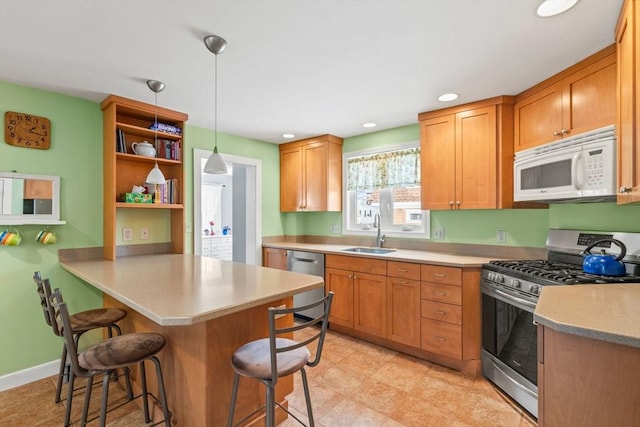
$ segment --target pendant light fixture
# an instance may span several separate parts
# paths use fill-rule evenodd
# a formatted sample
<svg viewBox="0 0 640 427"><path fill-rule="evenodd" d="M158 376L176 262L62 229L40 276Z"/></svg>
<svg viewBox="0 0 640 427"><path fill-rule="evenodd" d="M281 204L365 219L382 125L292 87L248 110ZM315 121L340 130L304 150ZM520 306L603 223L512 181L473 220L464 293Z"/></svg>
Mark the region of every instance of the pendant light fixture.
<svg viewBox="0 0 640 427"><path fill-rule="evenodd" d="M158 189L157 185L165 184L166 180L159 167L156 159L154 166L147 176L145 182L154 185L155 203L160 203L160 199L158 193ZM163 82L156 80L147 80L147 85L151 91L153 91L155 95L155 110L154 127L155 131L154 136L154 148L158 148L157 139L158 126L157 111L158 106L157 99L158 93L165 89L165 85Z"/></svg>
<svg viewBox="0 0 640 427"><path fill-rule="evenodd" d="M214 148L213 152L207 161L204 167L204 172L210 174L227 174L227 168L225 163L218 151L217 146L217 56L225 50L227 46L226 40L216 35L209 35L204 38L205 45L210 52L214 54L215 58L214 63Z"/></svg>

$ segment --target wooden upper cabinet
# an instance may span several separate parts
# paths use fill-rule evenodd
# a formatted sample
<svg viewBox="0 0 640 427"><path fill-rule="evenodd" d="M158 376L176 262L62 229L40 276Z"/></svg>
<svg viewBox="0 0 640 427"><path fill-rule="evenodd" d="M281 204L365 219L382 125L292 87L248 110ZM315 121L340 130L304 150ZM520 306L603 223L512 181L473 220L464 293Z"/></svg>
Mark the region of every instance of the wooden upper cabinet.
<svg viewBox="0 0 640 427"><path fill-rule="evenodd" d="M342 139L331 135L325 135L317 137L293 142L280 145L280 206L282 212L321 211L342 211Z"/></svg>
<svg viewBox="0 0 640 427"><path fill-rule="evenodd" d="M518 95L514 111L514 151L519 151L602 127L616 122L616 47L612 45Z"/></svg>
<svg viewBox="0 0 640 427"><path fill-rule="evenodd" d="M637 40L639 32L640 12L640 3L636 1L626 0L623 5L617 27L616 34L618 73L618 119L617 134L618 152L617 179L619 191L617 199L618 204L623 204L640 201L640 142L638 138L640 119L640 106L637 99L640 94L640 44Z"/></svg>
<svg viewBox="0 0 640 427"><path fill-rule="evenodd" d="M421 191L422 209L438 210L449 209L490 209L511 207L513 198L513 151L512 131L513 115L513 97L504 96L448 109L419 114L421 133Z"/></svg>

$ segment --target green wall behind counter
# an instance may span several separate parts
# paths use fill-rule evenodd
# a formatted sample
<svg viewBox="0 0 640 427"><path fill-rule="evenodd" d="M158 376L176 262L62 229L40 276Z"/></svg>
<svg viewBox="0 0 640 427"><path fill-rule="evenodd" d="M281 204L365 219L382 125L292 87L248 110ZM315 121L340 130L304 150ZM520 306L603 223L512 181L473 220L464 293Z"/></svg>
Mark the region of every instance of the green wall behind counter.
<svg viewBox="0 0 640 427"><path fill-rule="evenodd" d="M561 228L600 231L617 231L640 232L640 204L619 206L614 203L563 203L550 205L548 209L463 210L453 211L431 211L431 231L436 227L445 228L445 238L442 242L491 245L503 245L496 242L496 230L504 230L508 233L505 245L544 248L548 229L553 228ZM285 234L304 235L337 236L331 232L331 225L342 224L342 214L334 212L319 213L292 213L284 214L284 222ZM419 124L397 128L344 139L343 149L344 153L375 147L382 147L419 140Z"/></svg>

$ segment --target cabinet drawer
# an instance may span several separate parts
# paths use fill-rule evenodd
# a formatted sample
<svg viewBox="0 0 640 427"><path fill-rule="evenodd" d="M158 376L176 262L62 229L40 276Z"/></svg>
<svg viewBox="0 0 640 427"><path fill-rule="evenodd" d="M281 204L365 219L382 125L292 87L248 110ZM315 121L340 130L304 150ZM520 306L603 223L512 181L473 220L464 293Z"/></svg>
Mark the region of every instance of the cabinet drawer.
<svg viewBox="0 0 640 427"><path fill-rule="evenodd" d="M420 264L392 261L387 261L387 276L393 277L404 278L415 280L420 280Z"/></svg>
<svg viewBox="0 0 640 427"><path fill-rule="evenodd" d="M458 286L452 286L426 282L421 282L421 298L423 299L450 304L461 305L462 301L462 288Z"/></svg>
<svg viewBox="0 0 640 427"><path fill-rule="evenodd" d="M462 325L462 312L461 306L425 300L421 300L421 317L458 325Z"/></svg>
<svg viewBox="0 0 640 427"><path fill-rule="evenodd" d="M386 275L386 260L378 260L366 258L346 256L327 254L325 260L325 267L354 271L382 275Z"/></svg>
<svg viewBox="0 0 640 427"><path fill-rule="evenodd" d="M421 347L423 350L461 360L462 356L461 326L455 325L448 323L422 318L421 321Z"/></svg>
<svg viewBox="0 0 640 427"><path fill-rule="evenodd" d="M461 268L432 265L421 265L421 280L430 282L447 284L461 286L462 282L462 270Z"/></svg>

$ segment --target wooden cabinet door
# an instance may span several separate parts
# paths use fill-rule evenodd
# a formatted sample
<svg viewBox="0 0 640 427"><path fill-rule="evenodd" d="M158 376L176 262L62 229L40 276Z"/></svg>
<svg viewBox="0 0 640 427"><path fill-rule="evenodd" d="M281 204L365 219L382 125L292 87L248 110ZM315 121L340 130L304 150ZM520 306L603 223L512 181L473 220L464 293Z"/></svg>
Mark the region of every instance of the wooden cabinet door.
<svg viewBox="0 0 640 427"><path fill-rule="evenodd" d="M327 292L333 291L334 295L329 319L330 323L352 328L354 327L354 300L353 273L349 271L331 268L325 268L325 280Z"/></svg>
<svg viewBox="0 0 640 427"><path fill-rule="evenodd" d="M562 127L562 83L557 83L519 101L515 104L514 117L514 150L519 151L553 141L555 139L560 139L562 135L558 134Z"/></svg>
<svg viewBox="0 0 640 427"><path fill-rule="evenodd" d="M455 137L456 150L455 209L485 209L497 207L497 135L496 106L491 106L467 111L456 114Z"/></svg>
<svg viewBox="0 0 640 427"><path fill-rule="evenodd" d="M287 270L287 251L283 249L273 248L263 248L263 265L266 267L274 268L283 270Z"/></svg>
<svg viewBox="0 0 640 427"><path fill-rule="evenodd" d="M305 211L323 211L327 210L327 190L328 154L327 143L318 142L307 145L302 148L303 164L303 204L302 209Z"/></svg>
<svg viewBox="0 0 640 427"><path fill-rule="evenodd" d="M616 34L618 78L618 126L617 130L618 146L618 172L617 181L619 190L617 198L618 204L622 204L640 201L640 144L637 140L639 128L640 112L636 111L639 106L637 102L639 91L640 58L634 58L640 45L635 39L638 33L636 15L640 16L640 5L632 1L626 1L623 7Z"/></svg>
<svg viewBox="0 0 640 427"><path fill-rule="evenodd" d="M280 151L280 207L282 212L295 212L301 210L304 203L303 198L303 174L302 176L303 164L302 149L298 147Z"/></svg>
<svg viewBox="0 0 640 427"><path fill-rule="evenodd" d="M616 123L616 57L614 53L592 64L564 79L562 83L563 103L563 117L562 121L563 137L568 137Z"/></svg>
<svg viewBox="0 0 640 427"><path fill-rule="evenodd" d="M354 301L354 329L374 335L386 338L387 324L386 280L385 276L374 275L365 273L353 272L353 279Z"/></svg>
<svg viewBox="0 0 640 427"><path fill-rule="evenodd" d="M421 207L425 210L437 210L452 209L455 198L455 115L446 115L421 121Z"/></svg>
<svg viewBox="0 0 640 427"><path fill-rule="evenodd" d="M407 345L420 348L421 339L420 332L420 282L415 280L411 280L389 277L387 281L387 335L390 340Z"/></svg>

